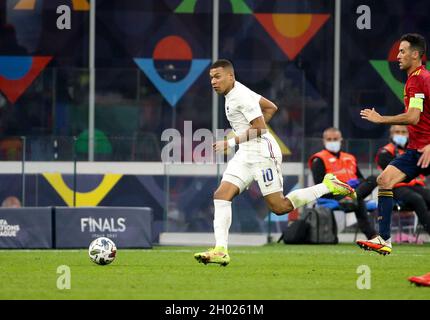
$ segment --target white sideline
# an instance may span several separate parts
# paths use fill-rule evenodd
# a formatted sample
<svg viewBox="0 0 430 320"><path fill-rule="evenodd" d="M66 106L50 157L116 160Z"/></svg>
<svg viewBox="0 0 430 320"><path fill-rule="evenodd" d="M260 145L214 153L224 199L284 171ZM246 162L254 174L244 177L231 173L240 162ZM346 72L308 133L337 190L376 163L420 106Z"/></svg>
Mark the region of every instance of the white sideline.
<svg viewBox="0 0 430 320"><path fill-rule="evenodd" d="M214 245L214 237L213 233L182 233L166 232L160 234L160 238L159 245L180 246L206 246L210 247ZM261 246L267 244L267 234L237 234L233 233L229 235L229 246ZM338 235L339 243L354 243L355 233L339 233ZM277 242L281 235L281 233L271 233L272 242ZM357 233L357 239L365 239L364 233Z"/></svg>
<svg viewBox="0 0 430 320"><path fill-rule="evenodd" d="M187 246L205 246L212 247L214 244L214 237L213 233L182 233L166 232L160 234L159 244L162 245ZM267 234L233 234L235 233L229 235L229 245L234 246L261 246L267 243Z"/></svg>
<svg viewBox="0 0 430 320"><path fill-rule="evenodd" d="M227 164L220 164L218 169L216 164L196 164L192 163L172 164L168 164L160 162L98 162L78 161L76 167L77 174L104 174L108 173L136 175L160 175L189 176L215 176L225 170ZM73 162L55 161L49 162L27 161L24 169L26 174L56 173L69 174L73 174L74 166ZM18 161L0 161L0 174L20 174L22 171L22 162ZM303 164L298 162L282 163L282 170L284 175L301 175L303 171Z"/></svg>

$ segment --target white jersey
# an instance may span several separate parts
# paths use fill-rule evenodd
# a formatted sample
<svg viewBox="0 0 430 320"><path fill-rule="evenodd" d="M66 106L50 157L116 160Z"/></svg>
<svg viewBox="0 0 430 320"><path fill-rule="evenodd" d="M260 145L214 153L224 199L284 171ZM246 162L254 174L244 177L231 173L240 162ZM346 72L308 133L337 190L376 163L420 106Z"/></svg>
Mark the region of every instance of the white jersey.
<svg viewBox="0 0 430 320"><path fill-rule="evenodd" d="M225 113L231 127L236 135L240 135L251 127L251 121L263 115L259 103L261 96L245 86L238 81L235 81L233 89L225 96ZM268 132L261 136L239 144L239 150L237 153L245 162L257 162L261 161L261 158L277 158L282 157L280 148L273 136Z"/></svg>

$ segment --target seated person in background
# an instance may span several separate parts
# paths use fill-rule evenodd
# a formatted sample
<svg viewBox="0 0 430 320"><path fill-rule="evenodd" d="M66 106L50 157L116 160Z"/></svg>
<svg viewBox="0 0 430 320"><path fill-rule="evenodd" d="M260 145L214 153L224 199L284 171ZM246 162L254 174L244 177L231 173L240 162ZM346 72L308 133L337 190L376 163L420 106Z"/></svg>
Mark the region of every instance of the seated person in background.
<svg viewBox="0 0 430 320"><path fill-rule="evenodd" d="M326 195L320 198L333 199L339 202L339 209L346 211L354 211L357 219L358 226L368 239L373 238L377 233L372 224L367 213L367 208L364 200L373 190L376 186L376 178L372 176L365 180L357 166L357 162L354 155L341 151L342 134L339 129L331 127L327 129L323 132L323 141L325 149L311 156L308 163L313 175L313 179L315 184L321 183L326 173L332 173L340 180L347 183L355 189L357 194L357 199L351 205L347 206L349 200L350 205L352 200L342 196L338 196Z"/></svg>
<svg viewBox="0 0 430 320"><path fill-rule="evenodd" d="M17 197L13 196L7 196L3 201L1 206L3 207L10 208L19 208L21 207L21 203L19 199Z"/></svg>
<svg viewBox="0 0 430 320"><path fill-rule="evenodd" d="M425 176L419 175L418 177L408 182L402 182L395 185L393 189L393 195L395 199L404 205L414 210L420 222L428 233L430 234L430 214L429 210L430 206L430 189L426 187L425 180ZM390 142L378 150L375 160L380 170L384 170L387 165L395 158L403 154L407 148L408 136L408 131L406 126L402 125L392 125L390 128Z"/></svg>

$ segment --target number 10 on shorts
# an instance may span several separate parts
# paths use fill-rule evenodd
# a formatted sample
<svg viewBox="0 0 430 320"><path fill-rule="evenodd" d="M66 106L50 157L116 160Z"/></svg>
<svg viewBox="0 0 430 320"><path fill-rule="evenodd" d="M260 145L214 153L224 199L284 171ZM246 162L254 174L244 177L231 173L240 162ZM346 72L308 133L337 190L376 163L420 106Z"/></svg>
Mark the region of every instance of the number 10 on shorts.
<svg viewBox="0 0 430 320"><path fill-rule="evenodd" d="M261 170L262 172L264 184L265 183L273 181L273 173L271 168L269 168L265 170Z"/></svg>

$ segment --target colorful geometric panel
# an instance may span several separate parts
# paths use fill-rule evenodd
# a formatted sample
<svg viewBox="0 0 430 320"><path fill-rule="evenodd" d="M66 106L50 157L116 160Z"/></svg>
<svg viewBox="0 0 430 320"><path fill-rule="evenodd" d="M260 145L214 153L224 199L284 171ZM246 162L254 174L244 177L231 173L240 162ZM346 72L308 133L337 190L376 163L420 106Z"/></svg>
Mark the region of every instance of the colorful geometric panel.
<svg viewBox="0 0 430 320"><path fill-rule="evenodd" d="M76 207L87 206L97 206L110 191L117 183L121 179L122 175L120 174L105 174L102 181L95 189L88 192L76 192ZM69 207L73 206L73 199L74 195L73 191L65 182L62 175L59 173L44 173L43 176L48 182L52 186L64 201Z"/></svg>
<svg viewBox="0 0 430 320"><path fill-rule="evenodd" d="M0 90L7 98L11 103L15 103L17 100L27 89L36 78L45 68L52 58L52 56L0 56Z"/></svg>
<svg viewBox="0 0 430 320"><path fill-rule="evenodd" d="M176 107L176 104L207 67L210 63L210 59L192 59L191 63L191 67L187 76L183 79L177 82L169 82L161 77L155 67L154 63L154 59L140 58L134 58L134 60L140 69L142 70L172 107Z"/></svg>
<svg viewBox="0 0 430 320"><path fill-rule="evenodd" d="M252 11L248 6L244 0L229 0L231 4L233 13L236 14L252 14ZM197 0L183 0L175 10L174 12L177 13L194 13L197 2Z"/></svg>
<svg viewBox="0 0 430 320"><path fill-rule="evenodd" d="M181 37L174 35L162 38L156 45L154 49L152 58L143 58L135 57L134 61L150 80L172 107L175 107L177 103L186 92L207 67L210 63L210 59L193 59L192 49L187 42ZM174 69L176 64L183 66L182 62L190 62L189 70L181 80L176 76L170 81L164 79L160 74L155 64L161 61L168 68Z"/></svg>
<svg viewBox="0 0 430 320"><path fill-rule="evenodd" d="M320 29L328 20L331 16L328 14L273 14L259 13L254 15L259 22L288 57L290 60L294 60L295 58Z"/></svg>
<svg viewBox="0 0 430 320"><path fill-rule="evenodd" d="M19 0L19 2L15 5L14 10L35 10L36 0ZM90 5L88 1L89 0L71 0L72 2L73 10L80 11L89 11L90 9ZM68 5L67 3L63 3L64 5Z"/></svg>

